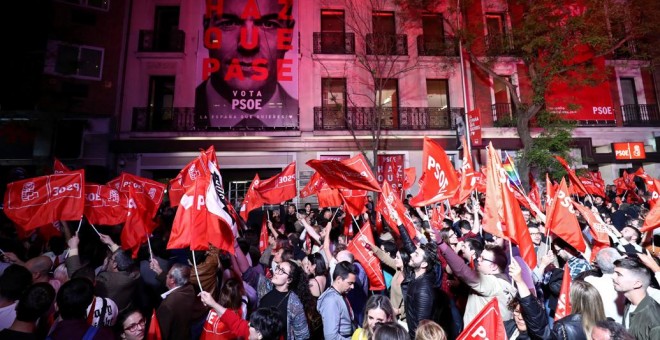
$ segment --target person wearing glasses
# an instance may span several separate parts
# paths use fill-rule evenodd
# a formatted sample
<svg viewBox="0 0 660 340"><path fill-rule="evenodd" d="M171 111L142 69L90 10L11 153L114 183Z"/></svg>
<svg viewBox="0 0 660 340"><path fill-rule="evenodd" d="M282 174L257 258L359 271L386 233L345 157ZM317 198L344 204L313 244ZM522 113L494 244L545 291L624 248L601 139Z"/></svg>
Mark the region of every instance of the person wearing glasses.
<svg viewBox="0 0 660 340"><path fill-rule="evenodd" d="M290 259L279 263L275 268L272 277L270 281L262 281L267 285L266 290L270 290L259 300L259 308L275 308L280 316L284 325L285 333L287 339L294 340L309 339L310 335L308 321L308 315L313 312L313 308L304 308L311 305L312 297L303 269Z"/></svg>
<svg viewBox="0 0 660 340"><path fill-rule="evenodd" d="M475 266L476 270L471 269L465 262L463 258L459 257L453 249L443 241L442 237L436 234L436 241L438 245L438 249L446 260L454 275L467 284L472 290L468 297L463 319L464 325L469 325L474 318L490 300L495 296L498 300L500 311L503 321L510 320L513 316L511 311L507 307L510 300L516 295L517 291L506 276L505 272L508 260L505 252L502 247L488 244L477 259Z"/></svg>
<svg viewBox="0 0 660 340"><path fill-rule="evenodd" d="M118 317L115 327L119 338L126 340L141 340L145 338L146 330L146 320L143 314L137 308L129 308L129 309L121 313Z"/></svg>

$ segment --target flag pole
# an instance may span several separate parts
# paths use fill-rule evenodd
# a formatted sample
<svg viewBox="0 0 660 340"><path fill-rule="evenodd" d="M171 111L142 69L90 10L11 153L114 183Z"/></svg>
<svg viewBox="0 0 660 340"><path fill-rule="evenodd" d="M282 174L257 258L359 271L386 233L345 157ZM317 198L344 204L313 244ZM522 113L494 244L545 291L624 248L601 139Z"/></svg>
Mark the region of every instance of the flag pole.
<svg viewBox="0 0 660 340"><path fill-rule="evenodd" d="M196 261L196 257L194 252L195 251L191 249L191 250L193 261L195 272L195 273L200 290L200 292L204 290L203 289L201 285L201 282L199 277L198 272Z"/></svg>
<svg viewBox="0 0 660 340"><path fill-rule="evenodd" d="M151 245L150 240L150 235L147 234L147 240L150 256L150 261L153 260L153 254Z"/></svg>
<svg viewBox="0 0 660 340"><path fill-rule="evenodd" d="M81 226L83 221L84 215L81 215L81 218L78 226L76 232L76 234L78 234L81 228Z"/></svg>

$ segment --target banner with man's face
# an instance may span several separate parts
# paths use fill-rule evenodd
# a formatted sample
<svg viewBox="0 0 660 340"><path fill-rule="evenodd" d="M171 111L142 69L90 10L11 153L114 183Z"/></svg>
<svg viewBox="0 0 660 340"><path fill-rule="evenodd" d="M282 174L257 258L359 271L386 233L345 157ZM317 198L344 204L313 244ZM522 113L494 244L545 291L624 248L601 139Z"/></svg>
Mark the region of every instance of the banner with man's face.
<svg viewBox="0 0 660 340"><path fill-rule="evenodd" d="M244 129L275 128L298 129L298 54L297 3L293 0L206 0L206 11L204 15L203 44L209 55L200 56L202 83L196 88L195 108L198 124L211 127Z"/></svg>

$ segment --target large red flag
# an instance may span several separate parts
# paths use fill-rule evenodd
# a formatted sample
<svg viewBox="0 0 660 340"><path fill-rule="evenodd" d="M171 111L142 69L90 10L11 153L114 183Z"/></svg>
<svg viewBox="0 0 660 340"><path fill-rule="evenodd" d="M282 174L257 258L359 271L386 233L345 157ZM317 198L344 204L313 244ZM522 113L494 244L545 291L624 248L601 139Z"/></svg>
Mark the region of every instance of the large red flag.
<svg viewBox="0 0 660 340"><path fill-rule="evenodd" d="M412 167L404 169L404 179L403 188L404 190L408 189L412 187L416 178L416 169L415 167Z"/></svg>
<svg viewBox="0 0 660 340"><path fill-rule="evenodd" d="M520 206L514 196L514 190L511 186L509 181L505 181L501 186L503 201L504 220L502 222L504 228L503 232L505 237L518 246L522 258L530 268L535 268L537 263L536 252L528 228L521 211Z"/></svg>
<svg viewBox="0 0 660 340"><path fill-rule="evenodd" d="M186 192L182 197L173 222L171 234L167 247L169 249L177 249L190 247L191 250L208 250L211 243L218 248L234 253L233 240L233 233L226 223L221 223L217 215L210 212L208 207L207 192L211 181L209 173L203 173L196 180L193 186L189 187Z"/></svg>
<svg viewBox="0 0 660 340"><path fill-rule="evenodd" d="M586 174L586 176L578 177L582 183L587 190L589 194L598 196L602 197L606 197L605 190L604 182L600 176L600 171L597 175L591 171Z"/></svg>
<svg viewBox="0 0 660 340"><path fill-rule="evenodd" d="M430 226L439 231L443 228L443 221L445 217L445 209L444 204L437 204L432 210L430 221Z"/></svg>
<svg viewBox="0 0 660 340"><path fill-rule="evenodd" d="M334 160L309 160L306 164L317 171L326 182L329 187L334 188L359 189L380 192L380 187L364 156L360 153L352 158L340 161Z"/></svg>
<svg viewBox="0 0 660 340"><path fill-rule="evenodd" d="M320 208L333 207L339 207L344 203L339 190L330 188L325 184L323 187L317 194L319 205Z"/></svg>
<svg viewBox="0 0 660 340"><path fill-rule="evenodd" d="M567 173L570 181L572 185L576 186L575 190L579 194L584 194L584 195L588 194L588 191L577 176L575 172L571 169L570 168L566 160L561 157L557 155L554 155L554 158L558 160Z"/></svg>
<svg viewBox="0 0 660 340"><path fill-rule="evenodd" d="M590 209L580 203L572 201L572 204L580 213L585 219L590 227L591 234L595 240L601 243L609 243L609 237L607 232L607 228L600 218L595 215Z"/></svg>
<svg viewBox="0 0 660 340"><path fill-rule="evenodd" d="M152 314L150 322L148 331L146 335L146 340L161 340L162 338L159 322L158 322L155 308L152 312Z"/></svg>
<svg viewBox="0 0 660 340"><path fill-rule="evenodd" d="M240 208L240 215L246 222L248 219L249 212L263 205L264 203L261 199L259 194L255 193L254 188L260 185L260 180L258 172L253 179L246 193L243 201Z"/></svg>
<svg viewBox="0 0 660 340"><path fill-rule="evenodd" d="M375 243L373 234L368 220L360 229L353 240L349 242L347 249L355 256L355 260L359 262L365 270L369 279L369 289L377 291L386 289L386 287L380 261L372 252L365 247L366 243L373 244Z"/></svg>
<svg viewBox="0 0 660 340"><path fill-rule="evenodd" d="M489 339L493 340L498 339L506 339L506 332L500 312L498 300L494 297L475 317L465 328L461 334L457 338L457 340L482 340Z"/></svg>
<svg viewBox="0 0 660 340"><path fill-rule="evenodd" d="M367 190L341 189L340 188L339 192L344 204L344 211L348 214L352 216L358 216L366 211L367 195Z"/></svg>
<svg viewBox="0 0 660 340"><path fill-rule="evenodd" d="M261 228L259 242L259 247L260 253L264 254L263 253L267 248L269 244L269 241L268 236L269 238L268 229L268 215L269 214L265 213L263 215Z"/></svg>
<svg viewBox="0 0 660 340"><path fill-rule="evenodd" d="M234 237L238 237L238 232L236 223L238 216L233 208L232 204L227 204L221 175L214 147L210 146L208 149L200 154L200 158L205 167L210 173L210 180L209 185L206 190L206 196L205 201L208 212L217 216L220 221L222 230L230 229ZM233 240L222 240L221 243L225 244L228 242L233 243ZM223 237L230 237L228 235L223 234ZM233 246L230 252L233 253Z"/></svg>
<svg viewBox="0 0 660 340"><path fill-rule="evenodd" d="M565 241L574 248L580 252L584 253L586 249L586 245L576 216L573 207L572 200L568 193L568 189L565 181L563 177L561 182L555 193L553 202L547 210L546 217L546 228L551 232Z"/></svg>
<svg viewBox="0 0 660 340"><path fill-rule="evenodd" d="M647 191L651 196L648 202L652 209L656 204L660 198L660 181L657 179L652 177L646 173L642 167L641 167L635 172L635 176L642 178L644 181Z"/></svg>
<svg viewBox="0 0 660 340"><path fill-rule="evenodd" d="M382 216L391 228L393 233L399 236L398 225L394 220L392 215L396 214L400 222L406 229L410 237L413 238L416 236L416 230L410 218L408 210L405 207L397 194L391 190L391 187L387 181L384 181L383 186L382 193L379 197L378 201L376 205L376 210L381 213Z"/></svg>
<svg viewBox="0 0 660 340"><path fill-rule="evenodd" d="M314 172L309 181L304 188L300 190L300 198L304 198L312 195L318 193L322 189L325 184L325 182L318 172Z"/></svg>
<svg viewBox="0 0 660 340"><path fill-rule="evenodd" d="M297 196L296 177L296 165L295 161L284 168L281 173L268 179L262 180L254 187L254 192L259 198L262 204L277 204L291 199Z"/></svg>
<svg viewBox="0 0 660 340"><path fill-rule="evenodd" d="M555 190L554 189L555 187L549 177L549 173L546 173L546 180L545 199L544 212L547 212L548 209L552 203L552 200L555 194L554 195Z"/></svg>
<svg viewBox="0 0 660 340"><path fill-rule="evenodd" d="M61 220L79 220L83 217L84 205L84 169L46 176L35 177L9 183L8 182L4 198L4 213L25 232Z"/></svg>
<svg viewBox="0 0 660 340"><path fill-rule="evenodd" d="M144 202L143 211L148 214L150 218L153 218L156 214L162 202L166 187L166 185L150 179L123 172L120 176L120 185L119 192L128 193L129 186L133 188L135 195L142 195L148 198Z"/></svg>
<svg viewBox="0 0 660 340"><path fill-rule="evenodd" d="M459 189L450 201L451 206L461 204L467 201L472 192L475 188L477 180L474 169L470 151L468 147L464 135L462 138L462 145L464 145L463 151L463 155L462 164L460 171L461 172Z"/></svg>
<svg viewBox="0 0 660 340"><path fill-rule="evenodd" d="M149 211L151 203L149 197L143 193L137 193L135 186L128 186L127 213L127 218L125 222L120 236L122 249L126 250L131 249L133 258L137 258L138 252L141 245L146 242L148 237L157 225L153 220L153 216Z"/></svg>
<svg viewBox="0 0 660 340"><path fill-rule="evenodd" d="M85 184L85 200L84 215L91 224L102 225L117 225L125 222L127 218L127 195L122 194L117 190L107 185L93 184Z"/></svg>
<svg viewBox="0 0 660 340"><path fill-rule="evenodd" d="M660 226L660 204L656 204L652 210L646 215L643 225L640 231L643 233L644 232L649 231L655 229Z"/></svg>
<svg viewBox="0 0 660 340"><path fill-rule="evenodd" d="M502 182L507 181L503 169L500 175L501 163L500 157L491 142L488 147L488 155L486 167L486 197L482 227L486 231L498 237L504 237L503 228L501 224L504 215L502 191L501 188Z"/></svg>
<svg viewBox="0 0 660 340"><path fill-rule="evenodd" d="M555 321L560 319L566 316L571 314L572 306L571 308L570 293L570 288L572 281L570 274L570 270L567 262L564 266L564 270L562 282L554 318Z"/></svg>
<svg viewBox="0 0 660 340"><path fill-rule="evenodd" d="M430 138L425 136L423 147L423 170L422 174L423 182L420 178L420 190L417 196L413 197L409 203L413 206L419 207L438 202L445 199L451 198L459 188L459 182L453 165L442 147Z"/></svg>

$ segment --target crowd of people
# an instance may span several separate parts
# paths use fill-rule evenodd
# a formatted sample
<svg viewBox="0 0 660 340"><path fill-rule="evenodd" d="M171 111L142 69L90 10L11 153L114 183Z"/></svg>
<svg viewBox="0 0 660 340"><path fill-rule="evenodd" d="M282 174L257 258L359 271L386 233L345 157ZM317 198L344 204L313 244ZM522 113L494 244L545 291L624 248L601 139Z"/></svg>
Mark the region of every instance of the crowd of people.
<svg viewBox="0 0 660 340"><path fill-rule="evenodd" d="M290 203L253 210L242 226L231 253L210 246L208 250L166 249L175 210L164 205L157 217L159 226L135 259L119 245L121 226L94 227L77 221L62 222L62 234L45 237L37 232L19 240L12 222L3 217L0 242L2 261L0 265L0 339L144 339L153 332L163 339L354 339L455 339L473 321L487 304L496 298L507 339L660 339L660 267L653 236L639 232L650 206L644 201L629 203L608 190L608 197L572 197L587 206L604 222L611 242L590 255L579 252L567 242L547 232L543 219L533 211L522 210L538 259L536 267L530 268L515 245L480 229L484 197L478 193L465 203L447 208L439 223L431 223L431 207L414 208L407 204L407 216L392 216L397 226L378 220L373 200L368 200L363 214L354 218L335 208L316 209L309 203L301 209ZM352 239L344 225L376 227L380 222L383 226L365 246L380 260L386 289L372 290L366 268L347 248ZM572 280L567 301L559 295L566 276ZM586 221L576 211L586 242L592 241ZM402 219L410 217L417 232L413 237L403 225ZM261 228L268 228L268 244L260 245ZM556 317L567 303L572 307L566 316Z"/></svg>

